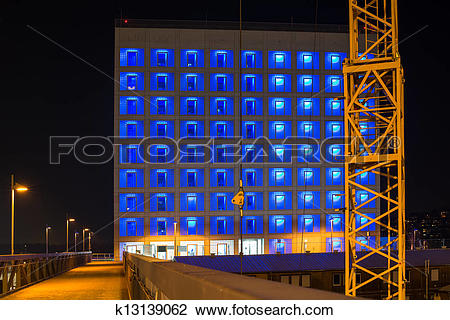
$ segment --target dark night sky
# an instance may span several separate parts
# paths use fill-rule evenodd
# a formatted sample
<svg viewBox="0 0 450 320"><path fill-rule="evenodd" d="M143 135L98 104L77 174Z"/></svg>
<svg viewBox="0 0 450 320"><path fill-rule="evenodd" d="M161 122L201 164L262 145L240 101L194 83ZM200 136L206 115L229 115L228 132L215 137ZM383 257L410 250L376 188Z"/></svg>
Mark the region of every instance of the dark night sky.
<svg viewBox="0 0 450 320"><path fill-rule="evenodd" d="M31 187L30 193L18 195L16 206L16 244L44 242L44 228L47 223L54 227L53 242L65 245L65 215L67 211L77 219L76 229L86 225L95 231L112 220L113 163L99 166L84 166L68 157L58 166L48 164L48 136L53 135L97 135L108 136L113 134L113 81L75 58L29 29L29 25L50 37L108 74L113 75L114 18L120 17L121 7L123 17L157 19L186 19L237 20L239 16L239 0L219 1L67 1L54 2L40 1L3 1L0 7L1 61L1 132L3 143L0 161L0 254L8 251L10 232L10 174L14 172L18 181ZM406 78L405 106L406 114L407 200L407 212L411 212L450 207L447 184L450 171L443 169L447 153L449 125L445 116L448 112L448 82L443 75L449 72L449 57L441 45L448 37L446 25L448 18L430 1L418 7L414 1L400 0L399 8L400 41L427 25L426 29L399 44ZM291 22L314 23L314 1L244 1L243 9L244 21ZM348 24L347 0L318 0L318 23ZM98 249L112 251L112 226L98 233L95 240ZM24 248L18 245L17 252Z"/></svg>

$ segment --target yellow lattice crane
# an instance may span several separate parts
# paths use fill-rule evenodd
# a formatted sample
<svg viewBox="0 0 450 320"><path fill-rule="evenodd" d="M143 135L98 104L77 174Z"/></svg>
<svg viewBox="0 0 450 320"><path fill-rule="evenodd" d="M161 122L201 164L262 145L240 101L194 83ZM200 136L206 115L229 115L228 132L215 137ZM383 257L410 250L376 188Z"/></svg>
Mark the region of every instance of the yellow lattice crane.
<svg viewBox="0 0 450 320"><path fill-rule="evenodd" d="M398 51L398 33L397 0L349 0L349 56L343 64L345 95L345 195L346 199L345 218L345 294L352 296L357 295L357 290L376 281L387 283L386 299L405 299L405 171L404 148L404 109L403 105L404 85L403 72ZM378 273L365 267L365 263L374 255L382 256L386 266ZM379 176L379 188L371 189L361 183L362 174L374 174ZM380 213L375 217L366 214L360 209L372 201L377 201ZM376 231L372 231L373 236L365 237L368 225L376 225ZM363 217L365 222L356 228L356 219ZM361 192L368 194L368 198L355 199ZM357 273L365 274L360 279L357 283ZM356 252L357 247L365 251ZM364 242L362 238L370 239ZM386 240L380 242L381 237Z"/></svg>

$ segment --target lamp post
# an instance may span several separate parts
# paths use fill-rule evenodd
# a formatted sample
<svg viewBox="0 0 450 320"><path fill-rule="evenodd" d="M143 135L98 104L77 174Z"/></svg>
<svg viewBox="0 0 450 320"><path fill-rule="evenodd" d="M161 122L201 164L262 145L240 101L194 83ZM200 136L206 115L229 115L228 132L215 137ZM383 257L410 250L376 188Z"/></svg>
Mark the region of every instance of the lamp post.
<svg viewBox="0 0 450 320"><path fill-rule="evenodd" d="M74 234L74 246L75 244L74 249L74 251L77 252L77 237L79 234L80 233L76 232Z"/></svg>
<svg viewBox="0 0 450 320"><path fill-rule="evenodd" d="M90 231L90 229L88 228L84 228L82 233L83 239L83 253L85 250L85 232Z"/></svg>
<svg viewBox="0 0 450 320"><path fill-rule="evenodd" d="M15 196L15 191L22 192L26 191L29 189L28 188L22 185L15 183L14 178L14 174L11 174L11 255L15 254L14 253L14 216Z"/></svg>
<svg viewBox="0 0 450 320"><path fill-rule="evenodd" d="M91 232L89 232L88 235L88 251L91 251Z"/></svg>
<svg viewBox="0 0 450 320"><path fill-rule="evenodd" d="M177 223L178 222L174 221L174 256L177 256L177 242L176 238L177 234Z"/></svg>
<svg viewBox="0 0 450 320"><path fill-rule="evenodd" d="M67 218L66 221L66 252L69 252L69 243L68 245L69 237L69 222L75 222L75 219L71 218Z"/></svg>
<svg viewBox="0 0 450 320"><path fill-rule="evenodd" d="M47 226L46 229L46 256L48 256L49 248L48 233L51 228L52 227Z"/></svg>

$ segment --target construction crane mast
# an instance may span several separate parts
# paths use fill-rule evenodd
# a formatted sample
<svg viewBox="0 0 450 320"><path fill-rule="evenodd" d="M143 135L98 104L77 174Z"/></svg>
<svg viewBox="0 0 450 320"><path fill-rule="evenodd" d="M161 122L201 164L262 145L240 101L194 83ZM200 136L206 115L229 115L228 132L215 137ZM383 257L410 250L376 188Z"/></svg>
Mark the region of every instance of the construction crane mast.
<svg viewBox="0 0 450 320"><path fill-rule="evenodd" d="M345 251L345 294L351 296L357 295L357 290L374 282L381 281L387 284L386 299L405 299L405 172L404 145L404 78L398 50L398 33L397 0L349 0L349 56L343 64L345 108L344 116L345 134ZM384 268L379 272L370 271L366 263L377 254L385 261ZM373 174L379 177L379 188L372 189L362 184L362 175ZM374 217L364 213L360 209L372 201L376 201L380 212ZM360 190L369 195L368 198L357 199ZM357 227L356 219L361 219L361 224ZM365 231L374 226L376 231Z"/></svg>

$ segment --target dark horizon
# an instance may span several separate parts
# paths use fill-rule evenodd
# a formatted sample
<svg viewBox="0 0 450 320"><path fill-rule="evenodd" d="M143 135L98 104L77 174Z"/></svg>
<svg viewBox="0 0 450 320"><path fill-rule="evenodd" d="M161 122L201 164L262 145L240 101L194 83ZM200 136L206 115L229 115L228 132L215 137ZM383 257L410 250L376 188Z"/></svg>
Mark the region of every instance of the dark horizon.
<svg viewBox="0 0 450 320"><path fill-rule="evenodd" d="M16 251L20 252L25 244L36 244L40 251L45 240L45 225L52 226L52 243L56 246L65 248L66 234L66 213L77 220L71 227L71 244L75 229L79 232L86 226L95 232L113 220L113 163L87 166L77 162L73 157L65 157L60 165L49 165L49 136L58 135L64 136L113 135L113 83L111 79L76 58L33 30L38 31L68 49L108 75L113 75L114 59L114 20L118 18L215 21L237 21L239 17L239 0L227 6L207 1L151 3L143 1L128 3L123 1L73 2L41 4L30 1L12 1L1 5L1 33L4 45L2 86L4 90L1 99L4 122L0 130L5 139L1 161L0 188L0 254L9 253L10 233L10 174L15 173L17 182L29 186L31 191L16 196ZM431 160L443 162L447 154L445 138L449 132L444 110L446 89L443 75L449 71L449 61L439 46L446 38L443 11L437 13L433 6L413 6L409 1L399 1L400 52L405 73L406 199L406 214L437 210L450 210L450 203L445 182L449 177L448 171L442 169L440 164L427 163ZM315 23L315 1L292 2L247 1L243 0L243 19L250 22ZM321 0L318 5L317 23L348 25L347 1ZM95 240L99 248L113 250L113 225L96 234Z"/></svg>

